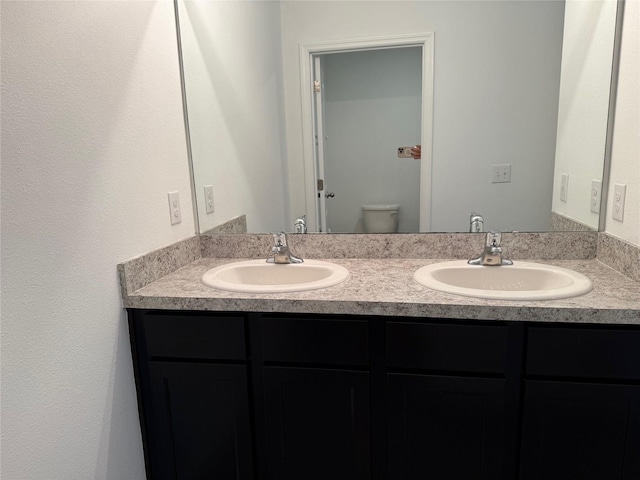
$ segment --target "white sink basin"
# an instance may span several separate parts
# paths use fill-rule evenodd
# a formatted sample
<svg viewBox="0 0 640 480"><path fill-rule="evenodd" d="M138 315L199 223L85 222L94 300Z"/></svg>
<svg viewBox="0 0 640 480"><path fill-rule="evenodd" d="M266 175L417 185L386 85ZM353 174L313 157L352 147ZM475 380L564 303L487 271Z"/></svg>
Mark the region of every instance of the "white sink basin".
<svg viewBox="0 0 640 480"><path fill-rule="evenodd" d="M541 300L567 298L584 294L592 290L592 283L590 279L579 273L564 268L548 265L518 261L509 266L485 266L469 265L466 260L460 260L433 264L418 269L414 274L414 278L418 283L435 290L459 295L490 299L515 300Z"/></svg>
<svg viewBox="0 0 640 480"><path fill-rule="evenodd" d="M268 263L263 259L230 263L207 271L202 277L202 282L206 285L226 291L248 293L276 293L293 292L320 289L336 285L346 280L349 276L349 271L344 267L328 262L313 260L306 260L299 264L278 264Z"/></svg>

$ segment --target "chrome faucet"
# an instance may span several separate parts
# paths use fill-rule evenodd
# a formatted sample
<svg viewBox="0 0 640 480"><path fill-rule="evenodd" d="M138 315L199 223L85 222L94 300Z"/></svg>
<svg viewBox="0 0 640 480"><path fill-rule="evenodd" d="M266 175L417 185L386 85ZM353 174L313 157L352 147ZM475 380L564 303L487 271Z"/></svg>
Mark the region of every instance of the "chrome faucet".
<svg viewBox="0 0 640 480"><path fill-rule="evenodd" d="M302 215L302 216L296 219L294 223L294 233L299 234L306 234L307 232L306 219L306 215Z"/></svg>
<svg viewBox="0 0 640 480"><path fill-rule="evenodd" d="M482 215L472 212L470 218L470 230L468 230L472 233L475 233L484 232L484 225L483 227L484 221Z"/></svg>
<svg viewBox="0 0 640 480"><path fill-rule="evenodd" d="M502 258L502 249L500 245L502 232L496 231L489 231L486 236L486 241L483 253L479 257L468 260L468 264L475 265L491 266L512 265L513 261Z"/></svg>
<svg viewBox="0 0 640 480"><path fill-rule="evenodd" d="M282 264L302 263L304 260L292 254L288 247L286 235L283 231L279 233L272 233L275 245L272 248L272 255L265 260L269 263Z"/></svg>

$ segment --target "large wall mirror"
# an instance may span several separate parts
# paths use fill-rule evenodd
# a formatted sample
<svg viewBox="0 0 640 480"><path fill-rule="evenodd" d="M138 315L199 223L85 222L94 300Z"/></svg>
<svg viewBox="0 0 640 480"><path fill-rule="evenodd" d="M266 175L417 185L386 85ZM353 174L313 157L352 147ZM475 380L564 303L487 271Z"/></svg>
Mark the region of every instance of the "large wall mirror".
<svg viewBox="0 0 640 480"><path fill-rule="evenodd" d="M363 220L370 206L392 206L396 232L469 232L471 212L483 215L483 228L509 231L597 230L599 225L610 100L618 2L614 0L567 1L480 0L460 1L261 1L175 0L194 190L200 233L293 231L296 219L305 215L308 232L354 233L372 231ZM420 156L399 154L398 147L422 146Z"/></svg>

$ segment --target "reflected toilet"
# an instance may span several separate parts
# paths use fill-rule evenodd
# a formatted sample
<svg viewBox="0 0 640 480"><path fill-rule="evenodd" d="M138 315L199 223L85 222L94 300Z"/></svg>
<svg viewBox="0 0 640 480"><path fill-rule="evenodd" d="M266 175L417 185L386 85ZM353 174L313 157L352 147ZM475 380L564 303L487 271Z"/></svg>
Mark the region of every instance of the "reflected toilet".
<svg viewBox="0 0 640 480"><path fill-rule="evenodd" d="M362 205L364 229L366 233L393 233L397 232L398 226L398 213L400 205L398 204L374 204L370 205Z"/></svg>

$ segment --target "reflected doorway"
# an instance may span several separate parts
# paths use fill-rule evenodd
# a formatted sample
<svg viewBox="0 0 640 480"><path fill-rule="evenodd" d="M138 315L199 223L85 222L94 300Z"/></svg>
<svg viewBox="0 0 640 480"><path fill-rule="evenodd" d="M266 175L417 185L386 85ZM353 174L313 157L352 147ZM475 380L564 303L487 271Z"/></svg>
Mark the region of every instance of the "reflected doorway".
<svg viewBox="0 0 640 480"><path fill-rule="evenodd" d="M307 190L313 191L313 214L317 231L339 233L365 232L362 207L372 205L399 205L397 232L429 231L431 178L431 128L433 88L432 59L432 33L420 36L386 39L377 39L367 46L364 39L356 49L351 42L329 46L324 44L316 48L301 45L301 54L308 53L309 81L313 95L310 99L313 163L305 162L313 173L313 180L308 177ZM398 155L398 148L422 145L422 158L418 159Z"/></svg>
<svg viewBox="0 0 640 480"><path fill-rule="evenodd" d="M314 56L314 77L321 87L316 96L316 132L318 176L323 182L318 209L322 232L364 232L362 205L399 205L397 232L419 232L420 190L420 161L411 157L398 157L398 148L421 144L422 72L422 47L417 47L398 48L322 54Z"/></svg>

